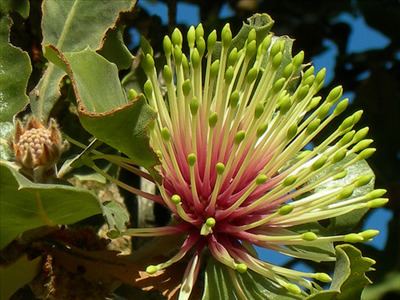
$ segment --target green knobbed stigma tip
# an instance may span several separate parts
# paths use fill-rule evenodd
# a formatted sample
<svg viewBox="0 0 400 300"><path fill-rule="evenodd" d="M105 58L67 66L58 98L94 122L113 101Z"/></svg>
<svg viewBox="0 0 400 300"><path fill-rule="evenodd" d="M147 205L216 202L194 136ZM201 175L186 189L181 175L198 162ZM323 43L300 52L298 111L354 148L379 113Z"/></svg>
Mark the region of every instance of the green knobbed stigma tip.
<svg viewBox="0 0 400 300"><path fill-rule="evenodd" d="M287 139L290 140L295 137L298 131L298 127L297 124L293 124L288 128L287 133Z"/></svg>
<svg viewBox="0 0 400 300"><path fill-rule="evenodd" d="M299 286L295 285L295 284L288 283L284 286L290 293L297 294L301 294L301 290Z"/></svg>
<svg viewBox="0 0 400 300"><path fill-rule="evenodd" d="M313 97L308 105L306 109L306 111L309 111L313 109L318 106L318 105L320 102L322 98L323 97L318 96L317 97Z"/></svg>
<svg viewBox="0 0 400 300"><path fill-rule="evenodd" d="M252 67L248 72L246 78L247 83L251 84L251 83L255 82L254 81L257 77L258 73L258 69L256 67Z"/></svg>
<svg viewBox="0 0 400 300"><path fill-rule="evenodd" d="M343 91L343 89L341 85L339 85L331 90L327 97L327 102L334 102L338 100L342 95Z"/></svg>
<svg viewBox="0 0 400 300"><path fill-rule="evenodd" d="M313 67L315 66L311 66L304 72L303 77L306 78L312 75L314 75L315 68Z"/></svg>
<svg viewBox="0 0 400 300"><path fill-rule="evenodd" d="M326 68L322 68L317 74L315 78L315 84L318 86L322 84L325 78L326 74Z"/></svg>
<svg viewBox="0 0 400 300"><path fill-rule="evenodd" d="M177 205L177 204L181 203L181 197L179 195L175 194L171 197L171 201L175 204Z"/></svg>
<svg viewBox="0 0 400 300"><path fill-rule="evenodd" d="M170 57L170 56L172 52L172 43L169 37L170 36L165 36L163 40L163 46L164 52L166 57Z"/></svg>
<svg viewBox="0 0 400 300"><path fill-rule="evenodd" d="M266 37L265 37L261 45L261 48L263 52L266 52L269 47L271 44L272 39L272 35L270 34Z"/></svg>
<svg viewBox="0 0 400 300"><path fill-rule="evenodd" d="M255 181L257 185L259 185L263 184L267 181L268 177L264 174L260 174L256 177L256 181Z"/></svg>
<svg viewBox="0 0 400 300"><path fill-rule="evenodd" d="M163 72L163 77L166 83L169 84L172 82L172 78L173 78L171 69L168 65L164 65Z"/></svg>
<svg viewBox="0 0 400 300"><path fill-rule="evenodd" d="M303 85L305 86L301 86L298 91L296 96L297 100L301 100L305 98L307 95L310 89L311 88L307 85Z"/></svg>
<svg viewBox="0 0 400 300"><path fill-rule="evenodd" d="M191 57L190 57L193 68L196 69L199 67L201 59L198 51L195 47L192 52Z"/></svg>
<svg viewBox="0 0 400 300"><path fill-rule="evenodd" d="M297 179L297 176L295 175L291 175L287 176L284 180L283 183L284 186L289 186L295 183Z"/></svg>
<svg viewBox="0 0 400 300"><path fill-rule="evenodd" d="M328 283L332 281L332 279L328 274L324 273L315 273L314 276L315 279L321 282Z"/></svg>
<svg viewBox="0 0 400 300"><path fill-rule="evenodd" d="M321 105L318 110L318 118L321 119L325 118L328 114L332 105L329 103L325 103Z"/></svg>
<svg viewBox="0 0 400 300"><path fill-rule="evenodd" d="M152 84L150 80L147 80L144 85L144 92L147 98L150 99L152 98L153 88Z"/></svg>
<svg viewBox="0 0 400 300"><path fill-rule="evenodd" d="M294 69L294 65L291 63L289 63L283 70L283 74L282 72L283 77L287 78L293 73Z"/></svg>
<svg viewBox="0 0 400 300"><path fill-rule="evenodd" d="M358 110L360 111L357 111L353 114L354 118L354 124L358 123L361 118L363 114L363 110Z"/></svg>
<svg viewBox="0 0 400 300"><path fill-rule="evenodd" d="M386 198L376 198L378 199L371 200L367 202L367 207L372 208L378 208L384 206L389 200Z"/></svg>
<svg viewBox="0 0 400 300"><path fill-rule="evenodd" d="M197 98L195 97L191 99L190 104L190 110L192 115L195 116L197 114L199 106L199 102Z"/></svg>
<svg viewBox="0 0 400 300"><path fill-rule="evenodd" d="M341 139L340 141L339 139L338 146L343 146L349 143L353 139L355 132L354 130L347 132Z"/></svg>
<svg viewBox="0 0 400 300"><path fill-rule="evenodd" d="M236 270L240 273L244 273L246 272L248 268L247 265L244 264L244 263L240 263L235 266Z"/></svg>
<svg viewBox="0 0 400 300"><path fill-rule="evenodd" d="M187 157L187 161L189 165L190 166L194 166L194 165L196 162L197 157L196 156L194 153L190 153Z"/></svg>
<svg viewBox="0 0 400 300"><path fill-rule="evenodd" d="M254 41L249 42L246 47L246 52L245 54L247 59L249 59L254 56L257 50L256 41L252 40Z"/></svg>
<svg viewBox="0 0 400 300"><path fill-rule="evenodd" d="M277 69L279 67L281 63L283 58L283 54L279 52L278 54L277 52L277 54L273 56L272 61L272 65L273 69Z"/></svg>
<svg viewBox="0 0 400 300"><path fill-rule="evenodd" d="M361 159L367 159L373 155L376 151L376 149L374 148L368 148L366 149L365 149L361 152L358 154L358 157Z"/></svg>
<svg viewBox="0 0 400 300"><path fill-rule="evenodd" d="M178 66L182 64L182 56L183 56L181 48L180 48L177 46L175 46L174 49L174 56L176 65L178 65Z"/></svg>
<svg viewBox="0 0 400 300"><path fill-rule="evenodd" d="M214 30L208 35L207 42L207 48L209 52L212 52L216 43L217 38L217 34L216 30Z"/></svg>
<svg viewBox="0 0 400 300"><path fill-rule="evenodd" d="M219 69L219 60L215 60L211 65L210 72L210 78L215 78L217 76Z"/></svg>
<svg viewBox="0 0 400 300"><path fill-rule="evenodd" d="M171 135L169 129L166 127L165 127L161 129L161 136L163 140L167 142L170 141Z"/></svg>
<svg viewBox="0 0 400 300"><path fill-rule="evenodd" d="M326 155L322 155L312 164L311 169L313 171L320 169L326 162L328 158Z"/></svg>
<svg viewBox="0 0 400 300"><path fill-rule="evenodd" d="M235 64L238 58L238 52L236 47L234 48L233 48L229 54L228 59L228 65L230 65L230 66Z"/></svg>
<svg viewBox="0 0 400 300"><path fill-rule="evenodd" d="M273 57L277 54L281 52L282 47L283 49L283 45L284 41L281 39L276 40L273 44L272 44L270 52L270 55Z"/></svg>
<svg viewBox="0 0 400 300"><path fill-rule="evenodd" d="M281 215L286 215L292 212L294 208L294 206L289 204L288 204L286 205L285 205L280 208L279 207L278 214Z"/></svg>
<svg viewBox="0 0 400 300"><path fill-rule="evenodd" d="M302 239L306 241L313 241L317 239L318 237L315 233L311 232L305 232L307 233L303 233L301 236Z"/></svg>
<svg viewBox="0 0 400 300"><path fill-rule="evenodd" d="M210 116L209 115L208 123L210 127L210 128L214 128L218 120L218 114L216 112L212 112Z"/></svg>
<svg viewBox="0 0 400 300"><path fill-rule="evenodd" d="M365 127L357 131L353 138L353 142L355 143L360 141L364 139L368 133L369 131L369 127Z"/></svg>
<svg viewBox="0 0 400 300"><path fill-rule="evenodd" d="M365 240L364 239L360 234L353 233L351 233L344 236L344 242L355 243L361 242Z"/></svg>
<svg viewBox="0 0 400 300"><path fill-rule="evenodd" d="M182 46L182 43L183 39L181 31L177 28L175 28L172 34L171 39L173 44L177 46Z"/></svg>
<svg viewBox="0 0 400 300"><path fill-rule="evenodd" d="M182 54L182 66L184 70L184 72L188 73L189 71L189 65L188 60L185 54Z"/></svg>
<svg viewBox="0 0 400 300"><path fill-rule="evenodd" d="M221 34L222 43L223 47L229 47L232 40L232 32L231 32L229 23L227 23L223 28Z"/></svg>
<svg viewBox="0 0 400 300"><path fill-rule="evenodd" d="M229 66L226 71L225 73L225 77L224 78L227 84L230 84L233 78L234 74L234 70L233 66Z"/></svg>
<svg viewBox="0 0 400 300"><path fill-rule="evenodd" d="M189 48L193 48L195 43L196 38L196 34L194 26L190 26L190 27L187 33L187 39Z"/></svg>
<svg viewBox="0 0 400 300"><path fill-rule="evenodd" d="M311 134L317 130L320 125L321 121L321 120L317 118L310 122L308 126L307 127L306 132L307 134Z"/></svg>
<svg viewBox="0 0 400 300"><path fill-rule="evenodd" d="M223 173L225 170L225 166L222 162L218 162L215 167L216 169L217 174L219 175L223 174Z"/></svg>
<svg viewBox="0 0 400 300"><path fill-rule="evenodd" d="M334 115L339 115L347 109L349 103L349 99L347 98L339 102L334 111Z"/></svg>
<svg viewBox="0 0 400 300"><path fill-rule="evenodd" d="M339 127L339 130L343 131L353 126L354 124L354 116L350 116L346 118L345 118L342 123Z"/></svg>
<svg viewBox="0 0 400 300"><path fill-rule="evenodd" d="M304 59L304 51L300 51L293 59L293 65L297 68L303 63Z"/></svg>
<svg viewBox="0 0 400 300"><path fill-rule="evenodd" d="M159 272L159 267L154 265L150 265L146 268L146 272L149 274L153 274L157 272L158 270Z"/></svg>
<svg viewBox="0 0 400 300"><path fill-rule="evenodd" d="M278 79L278 80L274 82L273 87L273 91L274 93L278 93L283 87L286 81L286 79L285 78L282 78Z"/></svg>
<svg viewBox="0 0 400 300"><path fill-rule="evenodd" d="M375 237L380 234L379 230L378 230L368 229L370 230L366 230L359 233L359 235L361 235L364 239L365 240L367 241Z"/></svg>
<svg viewBox="0 0 400 300"><path fill-rule="evenodd" d="M263 103L259 102L256 105L254 113L254 118L256 119L260 118L264 111L264 107Z"/></svg>
<svg viewBox="0 0 400 300"><path fill-rule="evenodd" d="M248 36L247 41L250 42L254 40L256 40L256 30L253 28L252 28L249 33Z"/></svg>
<svg viewBox="0 0 400 300"><path fill-rule="evenodd" d="M315 76L313 75L309 75L311 76L305 77L303 79L303 84L306 85L312 86L314 82L315 78Z"/></svg>
<svg viewBox="0 0 400 300"><path fill-rule="evenodd" d="M235 91L230 95L229 102L231 108L236 108L238 104L240 96L238 91Z"/></svg>
<svg viewBox="0 0 400 300"><path fill-rule="evenodd" d="M258 127L256 134L257 138L260 138L266 131L268 127L268 123L266 122L262 124Z"/></svg>
<svg viewBox="0 0 400 300"><path fill-rule="evenodd" d="M207 226L211 228L212 228L216 225L216 221L213 217L209 217L208 219L207 217L206 224L205 222L206 226Z"/></svg>
<svg viewBox="0 0 400 300"><path fill-rule="evenodd" d="M366 140L362 140L358 142L354 147L353 145L352 151L354 152L358 152L368 147L373 141L372 139L364 139Z"/></svg>
<svg viewBox="0 0 400 300"><path fill-rule="evenodd" d="M346 149L340 149L337 151L336 152L333 157L333 162L336 163L341 161L346 157L347 151Z"/></svg>
<svg viewBox="0 0 400 300"><path fill-rule="evenodd" d="M339 172L334 176L333 175L333 180L337 180L342 179L347 176L347 172L348 171L344 170Z"/></svg>
<svg viewBox="0 0 400 300"><path fill-rule="evenodd" d="M196 35L196 39L198 39L204 36L204 29L201 23L200 22L197 26L195 31Z"/></svg>
<svg viewBox="0 0 400 300"><path fill-rule="evenodd" d="M239 144L244 140L246 133L244 130L241 130L237 132L234 139L235 144Z"/></svg>
<svg viewBox="0 0 400 300"><path fill-rule="evenodd" d="M371 181L374 177L374 175L370 174L368 175L361 175L360 178L359 176L355 182L355 186L358 187L364 186L371 182Z"/></svg>
<svg viewBox="0 0 400 300"><path fill-rule="evenodd" d="M351 185L344 187L339 194L338 197L339 200L348 198L349 197L353 194L355 187L354 185Z"/></svg>
<svg viewBox="0 0 400 300"><path fill-rule="evenodd" d="M188 96L191 90L191 83L190 79L186 79L183 83L182 85L182 89L184 96Z"/></svg>
<svg viewBox="0 0 400 300"><path fill-rule="evenodd" d="M203 56L205 52L206 47L206 43L203 37L200 37L196 39L196 42L197 48L199 52L200 57L204 57Z"/></svg>
<svg viewBox="0 0 400 300"><path fill-rule="evenodd" d="M284 114L290 109L291 105L291 103L290 96L287 94L280 99L278 103L279 107L279 109L280 113Z"/></svg>
<svg viewBox="0 0 400 300"><path fill-rule="evenodd" d="M365 195L365 198L368 200L370 200L381 197L382 196L385 194L386 194L387 190L385 189L378 189L374 190Z"/></svg>
<svg viewBox="0 0 400 300"><path fill-rule="evenodd" d="M137 96L138 95L136 91L137 90L131 89L128 91L128 99L130 100L134 100Z"/></svg>

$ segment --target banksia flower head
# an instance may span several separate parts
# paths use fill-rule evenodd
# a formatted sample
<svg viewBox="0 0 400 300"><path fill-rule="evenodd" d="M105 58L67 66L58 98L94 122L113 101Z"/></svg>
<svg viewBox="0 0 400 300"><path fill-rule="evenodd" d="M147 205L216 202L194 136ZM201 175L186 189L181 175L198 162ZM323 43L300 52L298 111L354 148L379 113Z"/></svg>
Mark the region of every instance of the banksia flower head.
<svg viewBox="0 0 400 300"><path fill-rule="evenodd" d="M30 117L24 127L19 119L15 121L15 132L12 142L12 148L14 152L16 162L21 165L22 168L32 176L36 171L43 172L54 168L61 155L68 147L68 143L63 141L55 119L51 119L48 126L46 127L34 117Z"/></svg>
<svg viewBox="0 0 400 300"><path fill-rule="evenodd" d="M287 293L306 295L322 288L317 282L328 282L332 279L326 273L305 273L273 265L257 258L252 250L253 245L275 250L290 256L316 261L335 261L335 252L312 252L319 247L332 246L334 242L365 242L379 233L375 230L339 235L322 234L315 225L317 221L336 217L361 209L382 206L388 199L380 198L386 191L376 190L365 193L363 188L374 181L371 171L359 176L348 174L351 167L372 155L376 149L368 148L372 140L365 139L369 128L353 129L363 113L359 111L343 119L340 125L322 142L312 146L311 142L329 123L343 113L348 105L348 99L342 99L342 86L332 89L325 99L316 95L324 83L325 68L316 73L312 66L303 64L304 53L300 52L292 57L290 51L291 41L287 38L268 35L261 38L253 28L242 43L234 41L228 24L222 28L220 43L215 30L206 37L201 25L189 29L187 33L189 56L183 54L184 42L182 33L177 29L163 41L166 63L161 70L156 70L152 53L146 53L143 58L143 67L148 79L144 86L144 92L149 104L159 113L150 133L150 143L160 156L162 181L158 185L160 196L153 196L153 200L169 208L174 216L171 224L161 228L129 229L127 233L136 236L158 236L178 234L186 237L180 249L169 261L147 267L147 272L151 274L168 267L185 257L191 258L181 288L181 299L188 297L198 275L203 253L209 252L216 261L237 272L252 271L264 276L276 286L286 289ZM162 74L165 87L160 87L158 71Z"/></svg>

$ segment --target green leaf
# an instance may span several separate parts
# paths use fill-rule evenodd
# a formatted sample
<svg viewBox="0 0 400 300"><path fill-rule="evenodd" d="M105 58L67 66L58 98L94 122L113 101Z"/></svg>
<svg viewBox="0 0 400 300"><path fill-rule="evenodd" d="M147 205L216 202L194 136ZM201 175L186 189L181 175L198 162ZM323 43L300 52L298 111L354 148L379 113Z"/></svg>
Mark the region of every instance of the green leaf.
<svg viewBox="0 0 400 300"><path fill-rule="evenodd" d="M370 270L375 261L369 258L363 257L360 251L352 245L344 244L336 247L336 254L337 260L330 289L328 290L317 293L308 297L307 300L341 300L360 299L363 288L372 282L364 274Z"/></svg>
<svg viewBox="0 0 400 300"><path fill-rule="evenodd" d="M243 48L247 39L249 32L254 28L256 31L256 37L257 45L268 35L274 23L274 22L268 14L264 13L262 14L255 14L247 19L247 23L244 21L242 26L238 33L232 40L230 48L232 49L235 47L239 49ZM221 42L217 42L214 49L213 57L219 57L220 55L222 45Z"/></svg>
<svg viewBox="0 0 400 300"><path fill-rule="evenodd" d="M0 20L0 122L7 121L11 121L13 116L22 109L28 102L28 98L26 94L26 90L28 82L32 69L29 56L26 52L14 46L9 43L9 33L12 22L9 17L2 17Z"/></svg>
<svg viewBox="0 0 400 300"><path fill-rule="evenodd" d="M0 1L0 13L1 13L5 15L13 11L15 11L19 13L22 17L26 19L29 15L30 9L30 4L29 0L4 0Z"/></svg>
<svg viewBox="0 0 400 300"><path fill-rule="evenodd" d="M10 122L0 122L0 159L5 160L11 160L12 154L12 152L10 148L8 143L14 128L13 124Z"/></svg>
<svg viewBox="0 0 400 300"><path fill-rule="evenodd" d="M379 283L374 283L374 285L366 287L363 292L361 298L363 300L371 300L384 299L385 295L391 293L396 294L396 295L400 294L400 272L391 272L386 274L382 281Z"/></svg>
<svg viewBox="0 0 400 300"><path fill-rule="evenodd" d="M126 208L122 204L115 201L108 201L103 204L103 214L106 219L107 223L109 227L109 232L108 234L111 238L119 236L121 232L126 231L126 226L129 221L129 214Z"/></svg>
<svg viewBox="0 0 400 300"><path fill-rule="evenodd" d="M1 188L0 207L0 250L19 235L25 231L43 226L53 226L59 224L71 224L91 216L101 213L101 209L98 201L95 195L88 191L70 186L51 184L40 184L31 182L17 171L11 163L0 161L0 184Z"/></svg>
<svg viewBox="0 0 400 300"><path fill-rule="evenodd" d="M355 179L361 175L374 175L373 171L365 160L361 160L345 168L348 175L341 179L328 181L316 188L316 192L318 192L326 189L330 189L338 187L343 187L352 183ZM346 232L357 225L368 210L369 209L360 209L349 213L332 219L328 228L331 233L339 233ZM353 154L348 156L340 162L335 164L323 171L318 173L311 181L317 180L333 169L340 168L356 156ZM366 186L358 187L354 190L352 197L363 196L374 189L375 176Z"/></svg>
<svg viewBox="0 0 400 300"><path fill-rule="evenodd" d="M266 278L250 270L242 274L230 269L218 262L214 258L210 258L206 267L204 292L202 300L227 299L233 300L235 299L262 300L266 299L273 300L285 300L302 299L299 296L288 294L287 290L273 283Z"/></svg>
<svg viewBox="0 0 400 300"><path fill-rule="evenodd" d="M132 10L136 2L135 0L101 1L73 0L64 1L52 0L45 0L43 3L42 31L43 37L42 45L44 49L47 44L53 45L63 52L77 51L82 50L88 46L94 49L101 48L103 39L108 29L114 27L120 13ZM50 63L38 85L31 94L31 104L34 114L43 121L47 119L54 105L60 96L59 87L62 79L65 73L54 65Z"/></svg>
<svg viewBox="0 0 400 300"><path fill-rule="evenodd" d="M117 27L119 28L114 28L108 31L108 32L103 43L103 45L99 53L104 57L111 62L115 63L119 69L126 69L130 68L134 57L126 46L123 40L123 33L124 27Z"/></svg>
<svg viewBox="0 0 400 300"><path fill-rule="evenodd" d="M85 129L95 137L125 154L136 163L149 169L157 163L157 157L149 145L149 139L147 134L148 128L155 117L155 113L142 96L134 101L128 101L119 81L117 67L95 52L89 49L78 52L63 54L53 47L49 47L45 50L55 63L62 64L70 77L73 85L77 100L80 120Z"/></svg>
<svg viewBox="0 0 400 300"><path fill-rule="evenodd" d="M27 256L22 256L15 262L10 265L4 266L0 266L0 300L6 300L10 298L17 290L32 281L36 276L40 270L41 262L41 257L38 257L32 260L28 260Z"/></svg>

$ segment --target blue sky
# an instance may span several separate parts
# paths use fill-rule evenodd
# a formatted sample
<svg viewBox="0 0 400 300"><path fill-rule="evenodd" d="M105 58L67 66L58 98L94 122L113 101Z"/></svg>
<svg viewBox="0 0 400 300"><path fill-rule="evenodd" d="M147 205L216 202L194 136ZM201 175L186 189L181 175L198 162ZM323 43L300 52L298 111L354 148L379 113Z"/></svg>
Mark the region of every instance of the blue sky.
<svg viewBox="0 0 400 300"><path fill-rule="evenodd" d="M344 22L350 25L351 31L347 51L349 53L354 53L386 47L390 41L387 37L367 25L364 19L360 16L354 16L347 13L343 13L337 18L336 22ZM365 229L374 228L380 230L381 234L374 239L370 244L380 250L384 248L387 240L387 225L392 217L391 211L385 208L381 208L373 211L369 214L365 223ZM327 49L325 52L312 58L316 71L326 66L327 70L327 78L326 82L329 83L334 77L334 69L337 52L337 47L331 40L327 39L323 41ZM184 3L178 1L177 10L177 23L189 25L197 25L199 22L199 11L196 5ZM168 9L166 5L157 1L147 0L142 0L138 4L150 14L159 16L164 24L167 24ZM289 258L274 251L269 251L263 250L259 252L261 258L274 263L281 264L287 262ZM228 5L224 5L220 12L220 17L229 17L234 15L233 11ZM307 266L303 263L299 262L294 267L301 270L307 271ZM139 36L137 32L133 32L133 43L139 44ZM354 98L354 93L348 92L343 95L351 100ZM370 75L367 73L361 75L361 80L366 78Z"/></svg>

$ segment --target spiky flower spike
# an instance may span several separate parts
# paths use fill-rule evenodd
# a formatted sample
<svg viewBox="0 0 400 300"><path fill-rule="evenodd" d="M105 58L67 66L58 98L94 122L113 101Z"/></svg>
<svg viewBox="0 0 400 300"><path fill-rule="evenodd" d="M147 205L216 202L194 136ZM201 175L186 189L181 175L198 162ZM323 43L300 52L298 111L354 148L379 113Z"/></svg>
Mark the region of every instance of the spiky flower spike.
<svg viewBox="0 0 400 300"><path fill-rule="evenodd" d="M43 173L54 168L62 153L69 147L67 141L63 141L55 119L51 119L48 126L46 127L38 120L32 116L26 122L24 127L18 118L15 122L15 130L13 139L11 142L11 146L14 152L16 162L20 165L25 173L33 178L38 176L41 177Z"/></svg>
<svg viewBox="0 0 400 300"><path fill-rule="evenodd" d="M205 40L202 26L190 28L186 36L191 55L187 58L183 52L183 36L177 28L170 37L166 36L163 43L166 61L162 74L166 89L161 88L153 57L149 52L143 57L143 67L148 79L144 86L144 92L149 104L159 113L150 135L150 142L160 155L162 182L158 185L161 195L155 200L170 208L175 220L168 226L159 228L131 229L127 233L137 236L157 236L173 234L185 234L186 238L177 254L167 261L147 268L147 273L154 273L175 263L189 253L193 255L188 266L181 289L181 298L185 298L193 286L199 271L202 250L207 249L215 259L230 268L242 273L249 269L264 276L278 286L285 287L289 293L308 295L321 287L313 281L330 282L330 277L324 273L305 273L276 266L260 260L252 255L251 244L272 249L291 256L317 261L335 261L334 252L312 252L317 248L339 242L361 242L373 237L379 232L373 231L321 237L320 232L296 230L296 225L313 224L317 221L339 216L360 209L381 206L388 200L380 198L384 190L376 190L366 194L360 187L367 185L373 178L372 172L349 180L346 173L349 167L373 154L376 150L368 147L372 141L365 138L369 128L352 130L363 112L358 111L344 119L339 127L321 143L306 151L304 149L332 120L344 112L348 104L348 99L341 100L342 86L335 87L325 99L315 95L323 85L325 68L315 74L313 67L303 65L304 52L300 52L292 58L288 52L290 39L269 35L259 42L255 29L250 31L244 45L238 50L232 43L232 34L228 23L221 32L221 43L217 42L217 31L211 32ZM342 178L347 178L346 184L340 183Z"/></svg>

